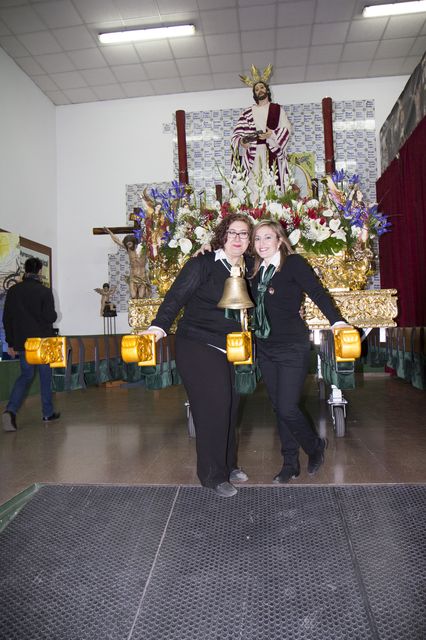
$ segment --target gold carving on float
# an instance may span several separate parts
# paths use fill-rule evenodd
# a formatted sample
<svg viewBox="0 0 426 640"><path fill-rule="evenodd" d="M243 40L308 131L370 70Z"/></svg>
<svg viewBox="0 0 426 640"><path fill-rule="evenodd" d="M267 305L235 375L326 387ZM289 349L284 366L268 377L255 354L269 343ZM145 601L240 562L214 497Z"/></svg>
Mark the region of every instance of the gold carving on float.
<svg viewBox="0 0 426 640"><path fill-rule="evenodd" d="M162 301L162 298L144 298L142 299L130 299L128 302L128 316L129 326L136 332L146 330L150 325L152 321L156 316L160 305Z"/></svg>
<svg viewBox="0 0 426 640"><path fill-rule="evenodd" d="M124 362L131 363L137 362L139 366L156 366L156 359L155 334L145 334L143 335L124 335L121 342L121 355Z"/></svg>
<svg viewBox="0 0 426 640"><path fill-rule="evenodd" d="M371 267L373 256L373 252L364 245L357 244L351 251L341 251L333 255L321 255L301 250L297 250L310 264L313 268L325 287L330 291L337 290L360 290L364 288L367 282L367 278L374 273Z"/></svg>
<svg viewBox="0 0 426 640"><path fill-rule="evenodd" d="M379 290L371 290L330 292L336 305L347 322L357 327L363 328L391 327L396 326L395 320L397 313L397 289L383 289ZM314 303L307 296L304 303L304 318L310 329L325 329L330 327L329 322Z"/></svg>
<svg viewBox="0 0 426 640"><path fill-rule="evenodd" d="M27 362L32 365L49 364L51 368L62 367L66 367L66 337L52 337L42 338L36 337L34 338L28 338L25 343L25 353Z"/></svg>
<svg viewBox="0 0 426 640"><path fill-rule="evenodd" d="M146 330L151 324L153 320L157 315L158 309L164 298L145 298L143 299L130 299L128 302L128 322L134 333ZM169 333L175 333L177 323L182 314L180 313L172 325L170 329Z"/></svg>

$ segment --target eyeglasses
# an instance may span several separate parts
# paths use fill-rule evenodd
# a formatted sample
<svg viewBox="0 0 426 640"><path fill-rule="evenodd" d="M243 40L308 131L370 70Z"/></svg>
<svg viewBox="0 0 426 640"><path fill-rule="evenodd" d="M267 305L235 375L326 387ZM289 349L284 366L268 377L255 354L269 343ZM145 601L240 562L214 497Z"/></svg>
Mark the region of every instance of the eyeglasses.
<svg viewBox="0 0 426 640"><path fill-rule="evenodd" d="M239 232L233 231L235 230L231 230L227 232L227 237L234 241L237 237L242 240L247 240L249 237L249 232L245 231Z"/></svg>

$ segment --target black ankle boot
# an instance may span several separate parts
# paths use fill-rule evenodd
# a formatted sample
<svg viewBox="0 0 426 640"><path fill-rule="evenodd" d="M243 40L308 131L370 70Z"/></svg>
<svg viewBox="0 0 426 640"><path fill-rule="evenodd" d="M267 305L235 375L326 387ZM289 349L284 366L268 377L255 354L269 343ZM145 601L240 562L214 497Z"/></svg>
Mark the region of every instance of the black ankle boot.
<svg viewBox="0 0 426 640"><path fill-rule="evenodd" d="M318 471L322 465L324 461L324 452L328 445L328 442L326 438L322 438L324 439L320 439L318 446L315 452L308 456L308 465L307 470L310 475L314 475Z"/></svg>
<svg viewBox="0 0 426 640"><path fill-rule="evenodd" d="M299 461L294 462L296 463L290 464L284 464L281 470L273 479L273 483L278 484L286 484L292 479L297 478L300 474L300 466Z"/></svg>

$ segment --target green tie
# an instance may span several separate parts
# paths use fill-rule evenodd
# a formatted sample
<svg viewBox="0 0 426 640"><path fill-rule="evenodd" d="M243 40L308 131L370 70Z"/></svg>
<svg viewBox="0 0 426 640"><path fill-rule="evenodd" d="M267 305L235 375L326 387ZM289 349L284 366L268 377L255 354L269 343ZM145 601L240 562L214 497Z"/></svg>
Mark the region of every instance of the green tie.
<svg viewBox="0 0 426 640"><path fill-rule="evenodd" d="M270 282L275 272L275 266L271 263L267 268L263 270L258 286L258 292L254 316L255 336L259 338L267 338L270 334L270 324L266 314L264 302L264 297Z"/></svg>

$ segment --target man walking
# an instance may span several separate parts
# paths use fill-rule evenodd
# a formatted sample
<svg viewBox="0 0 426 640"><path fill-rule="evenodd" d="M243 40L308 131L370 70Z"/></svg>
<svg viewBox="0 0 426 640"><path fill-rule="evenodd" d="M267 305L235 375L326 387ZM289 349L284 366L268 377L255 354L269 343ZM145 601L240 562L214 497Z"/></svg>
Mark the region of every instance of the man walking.
<svg viewBox="0 0 426 640"><path fill-rule="evenodd" d="M31 365L27 363L25 356L25 342L28 337L48 337L56 335L52 324L57 319L52 291L41 283L40 274L42 263L39 258L30 258L25 261L23 281L10 288L7 293L4 306L3 321L8 349L8 353L12 358L19 354L21 373L14 385L5 411L2 415L3 431L17 431L16 415L26 396L37 369L39 370L43 422L49 422L60 418L60 413L54 412L51 387L52 375L50 365Z"/></svg>

